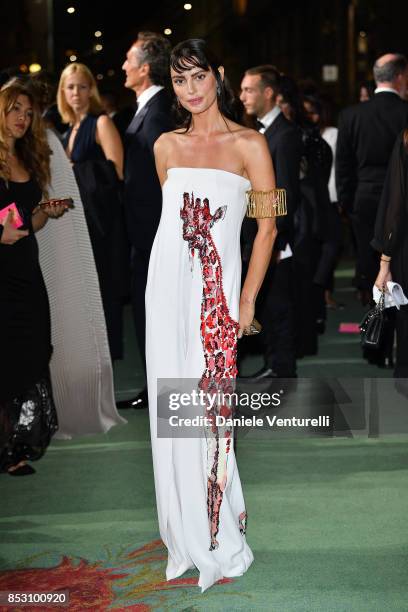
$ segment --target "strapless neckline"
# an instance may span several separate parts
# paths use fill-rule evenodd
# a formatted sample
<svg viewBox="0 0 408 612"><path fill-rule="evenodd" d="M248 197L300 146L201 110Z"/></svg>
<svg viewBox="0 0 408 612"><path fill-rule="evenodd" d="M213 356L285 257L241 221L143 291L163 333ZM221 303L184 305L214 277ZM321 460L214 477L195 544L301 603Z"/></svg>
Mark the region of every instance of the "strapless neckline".
<svg viewBox="0 0 408 612"><path fill-rule="evenodd" d="M185 171L190 171L213 172L221 172L230 176L235 177L245 182L250 185L249 179L238 174L227 170L216 168L192 167L172 167L167 169L167 173L174 171L184 170ZM167 177L165 181L163 182L167 182L168 177Z"/></svg>

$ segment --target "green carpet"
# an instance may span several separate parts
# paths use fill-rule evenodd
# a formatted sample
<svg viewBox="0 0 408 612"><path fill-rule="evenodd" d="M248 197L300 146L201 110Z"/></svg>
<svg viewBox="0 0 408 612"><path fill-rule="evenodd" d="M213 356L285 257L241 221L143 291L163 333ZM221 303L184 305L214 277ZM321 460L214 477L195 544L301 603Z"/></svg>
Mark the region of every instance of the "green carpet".
<svg viewBox="0 0 408 612"><path fill-rule="evenodd" d="M73 589L71 610L191 610L362 611L407 610L408 591L406 510L408 506L407 436L391 436L377 439L311 438L267 441L246 439L239 442L238 459L249 513L248 540L254 552L255 562L244 577L215 586L202 595L195 585L197 572L188 572L178 584L164 583L165 552L158 540L150 449L147 439L147 417L145 413L131 412L128 425L118 426L106 435L72 441L55 441L41 462L34 477L19 479L2 476L0 590L11 588L27 589L31 585Z"/></svg>
<svg viewBox="0 0 408 612"><path fill-rule="evenodd" d="M249 516L247 537L256 559L245 576L215 585L202 595L196 585L198 572L190 571L177 581L165 582L166 552L158 536L147 411L123 411L128 424L116 427L106 434L53 442L43 459L35 465L37 472L33 477L13 478L1 474L0 535L0 590L70 591L70 612L114 610L144 612L155 610L198 611L347 612L408 611L408 533L407 526L408 488L408 433L369 438L360 431L356 437L293 437L277 434L267 439L254 435L239 439L237 455ZM339 321L357 322L363 311L348 288L349 273L339 274L337 298L347 304L344 311L329 312L327 334L320 339L320 354L299 361L299 375L306 379L313 376L384 377L391 373L368 366L361 358L357 337L337 334ZM125 361L116 367L115 378L118 398L134 395L143 379L128 312ZM46 606L2 609L9 612L56 610ZM255 354L244 365L244 369L255 370L261 359Z"/></svg>

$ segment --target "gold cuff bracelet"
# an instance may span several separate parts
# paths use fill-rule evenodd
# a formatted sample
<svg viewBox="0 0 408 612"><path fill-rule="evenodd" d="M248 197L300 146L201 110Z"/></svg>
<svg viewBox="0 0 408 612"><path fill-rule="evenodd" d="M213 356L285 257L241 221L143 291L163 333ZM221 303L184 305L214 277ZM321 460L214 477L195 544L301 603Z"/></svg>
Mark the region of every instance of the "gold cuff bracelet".
<svg viewBox="0 0 408 612"><path fill-rule="evenodd" d="M273 189L268 191L262 191L250 190L246 192L247 204L247 217L252 218L268 218L287 215L286 198L286 189Z"/></svg>

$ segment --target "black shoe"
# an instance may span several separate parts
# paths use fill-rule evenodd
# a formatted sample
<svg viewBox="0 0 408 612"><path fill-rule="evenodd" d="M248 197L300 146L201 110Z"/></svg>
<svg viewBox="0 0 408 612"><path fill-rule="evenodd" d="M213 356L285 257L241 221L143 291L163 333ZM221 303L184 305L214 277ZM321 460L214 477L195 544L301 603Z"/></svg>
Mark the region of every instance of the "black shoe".
<svg viewBox="0 0 408 612"><path fill-rule="evenodd" d="M147 388L144 388L136 397L126 400L116 402L116 405L119 410L132 408L137 409L143 409L148 407L148 399Z"/></svg>
<svg viewBox="0 0 408 612"><path fill-rule="evenodd" d="M277 375L272 368L265 366L252 375L243 377L240 378L247 378L253 380L262 380L270 378L275 378L278 376Z"/></svg>
<svg viewBox="0 0 408 612"><path fill-rule="evenodd" d="M37 471L29 465L25 464L12 471L8 470L8 474L11 476L21 476L30 475L34 474Z"/></svg>

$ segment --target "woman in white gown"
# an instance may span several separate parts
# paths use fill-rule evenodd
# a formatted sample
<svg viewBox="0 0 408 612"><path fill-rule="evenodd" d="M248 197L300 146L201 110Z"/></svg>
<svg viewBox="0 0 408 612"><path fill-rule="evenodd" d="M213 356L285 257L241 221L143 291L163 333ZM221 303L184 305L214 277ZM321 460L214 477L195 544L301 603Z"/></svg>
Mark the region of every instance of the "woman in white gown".
<svg viewBox="0 0 408 612"><path fill-rule="evenodd" d="M171 55L171 77L181 119L181 129L162 135L155 143L156 166L163 190L163 206L161 219L152 249L146 293L146 355L153 459L160 534L168 550L167 581L179 577L188 569L197 567L200 573L198 584L203 591L222 578L242 575L254 559L245 537L246 511L232 443L232 430L210 436L203 430L201 437L159 437L157 421L157 391L161 379L195 380L199 389L217 389L236 378L236 340L250 331L254 316L255 301L269 263L276 231L273 209L276 194L274 173L269 152L263 135L232 122L229 107L231 96L224 82L224 71L203 40L193 39L177 45ZM246 194L251 189L252 215L258 217L258 230L247 275L241 292L240 228L246 209Z"/></svg>

